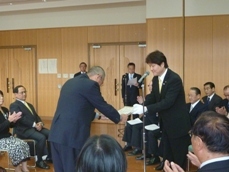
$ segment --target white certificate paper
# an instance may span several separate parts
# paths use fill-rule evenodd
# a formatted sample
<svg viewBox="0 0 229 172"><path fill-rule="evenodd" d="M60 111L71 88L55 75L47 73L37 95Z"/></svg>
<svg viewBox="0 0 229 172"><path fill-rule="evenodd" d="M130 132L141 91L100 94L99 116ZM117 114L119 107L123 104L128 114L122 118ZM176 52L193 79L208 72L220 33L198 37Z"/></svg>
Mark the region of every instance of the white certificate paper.
<svg viewBox="0 0 229 172"><path fill-rule="evenodd" d="M134 78L129 80L128 81L127 85L135 85L137 82L137 77Z"/></svg>

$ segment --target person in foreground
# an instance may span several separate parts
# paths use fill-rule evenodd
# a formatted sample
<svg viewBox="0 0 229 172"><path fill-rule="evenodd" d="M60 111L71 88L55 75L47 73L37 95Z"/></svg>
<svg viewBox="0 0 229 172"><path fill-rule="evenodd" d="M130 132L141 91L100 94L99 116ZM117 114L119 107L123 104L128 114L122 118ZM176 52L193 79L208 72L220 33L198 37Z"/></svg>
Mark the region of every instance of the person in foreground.
<svg viewBox="0 0 229 172"><path fill-rule="evenodd" d="M80 153L78 158L76 168L76 172L126 172L127 170L127 162L125 154L122 148L119 144L115 139L108 135L101 135L99 136L93 136L87 140Z"/></svg>
<svg viewBox="0 0 229 172"><path fill-rule="evenodd" d="M193 149L195 156L190 153L188 156L193 164L199 167L198 172L224 172L229 171L229 119L225 116L218 114L213 111L207 111L202 114L197 120L194 125L192 131L192 138L191 138ZM185 172L178 165L172 162L167 161L165 162L164 171L167 172Z"/></svg>
<svg viewBox="0 0 229 172"><path fill-rule="evenodd" d="M76 77L68 80L63 86L61 90L58 102L56 111L53 119L50 131L49 140L51 142L52 154L55 172L71 172L75 171L77 157L81 149L86 141L90 135L90 131L91 123L95 117L95 108L112 121L116 124L120 122L126 122L128 115L120 115L117 110L106 102L103 98L100 91L100 87L103 83L105 77L105 73L103 69L98 66L94 66L89 70L87 74Z"/></svg>
<svg viewBox="0 0 229 172"><path fill-rule="evenodd" d="M4 101L3 93L0 89L0 149L8 150L10 159L11 159L12 163L15 168L15 172L27 172L29 171L27 167L27 160L30 156L29 149L29 145L25 142L17 138L13 137L9 131L9 128L13 126L16 121L21 118L21 112L15 113L10 114L7 108L3 107L2 105ZM20 164L22 165L22 169L21 170Z"/></svg>

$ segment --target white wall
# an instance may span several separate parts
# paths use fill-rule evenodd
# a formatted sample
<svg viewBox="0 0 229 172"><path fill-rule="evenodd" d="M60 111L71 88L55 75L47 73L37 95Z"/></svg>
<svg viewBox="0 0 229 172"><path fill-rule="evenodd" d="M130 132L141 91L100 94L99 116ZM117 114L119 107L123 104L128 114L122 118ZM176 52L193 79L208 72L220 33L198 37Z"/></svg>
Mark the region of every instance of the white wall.
<svg viewBox="0 0 229 172"><path fill-rule="evenodd" d="M215 15L222 15L229 14L229 0L184 0L185 6L185 16L196 16ZM179 17L183 16L183 0L146 0L146 18L160 18L175 17Z"/></svg>
<svg viewBox="0 0 229 172"><path fill-rule="evenodd" d="M84 7L79 7L65 8L60 11L60 9L53 9L42 11L41 10L14 12L0 13L0 30L14 30L21 29L44 28L64 27L79 26L83 26L106 25L127 24L142 23L146 23L146 17L145 13L146 9L144 3L139 3L129 6L113 5L112 7L105 5L88 8Z"/></svg>

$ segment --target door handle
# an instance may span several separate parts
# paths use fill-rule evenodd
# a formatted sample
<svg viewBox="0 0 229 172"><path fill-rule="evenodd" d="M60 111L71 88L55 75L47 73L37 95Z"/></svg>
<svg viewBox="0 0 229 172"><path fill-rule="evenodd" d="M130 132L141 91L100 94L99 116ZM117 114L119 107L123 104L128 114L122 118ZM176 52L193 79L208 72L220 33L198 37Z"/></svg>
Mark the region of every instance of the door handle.
<svg viewBox="0 0 229 172"><path fill-rule="evenodd" d="M117 95L117 79L114 79L114 85L115 83L114 87L114 91L116 97Z"/></svg>

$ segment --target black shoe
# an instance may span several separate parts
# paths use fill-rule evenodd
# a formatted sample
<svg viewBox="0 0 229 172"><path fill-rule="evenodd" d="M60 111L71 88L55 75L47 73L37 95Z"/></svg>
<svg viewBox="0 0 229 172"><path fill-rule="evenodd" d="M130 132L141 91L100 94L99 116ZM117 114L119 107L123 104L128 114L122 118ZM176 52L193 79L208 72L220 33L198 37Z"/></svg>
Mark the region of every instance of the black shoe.
<svg viewBox="0 0 229 172"><path fill-rule="evenodd" d="M157 155L156 157L154 156L151 158L150 158L148 162L146 162L147 167L149 165L154 165L160 163L160 159Z"/></svg>
<svg viewBox="0 0 229 172"><path fill-rule="evenodd" d="M161 161L159 165L155 167L156 172L157 171L159 171L163 170L164 165L164 161Z"/></svg>
<svg viewBox="0 0 229 172"><path fill-rule="evenodd" d="M49 163L53 163L52 158L51 158L47 156L46 160L45 161Z"/></svg>
<svg viewBox="0 0 229 172"><path fill-rule="evenodd" d="M123 149L123 151L128 151L132 150L132 147L128 145L125 145Z"/></svg>
<svg viewBox="0 0 229 172"><path fill-rule="evenodd" d="M132 150L134 151L128 153L127 155L129 156L133 156L137 155L142 154L142 150L136 149Z"/></svg>
<svg viewBox="0 0 229 172"><path fill-rule="evenodd" d="M136 160L143 160L144 159L144 155L140 155L142 156L138 156L137 155ZM146 158L151 158L151 156L152 155L148 154L147 153Z"/></svg>
<svg viewBox="0 0 229 172"><path fill-rule="evenodd" d="M45 163L44 161L39 161L41 162L36 162L36 166L43 169L50 169L50 166Z"/></svg>

